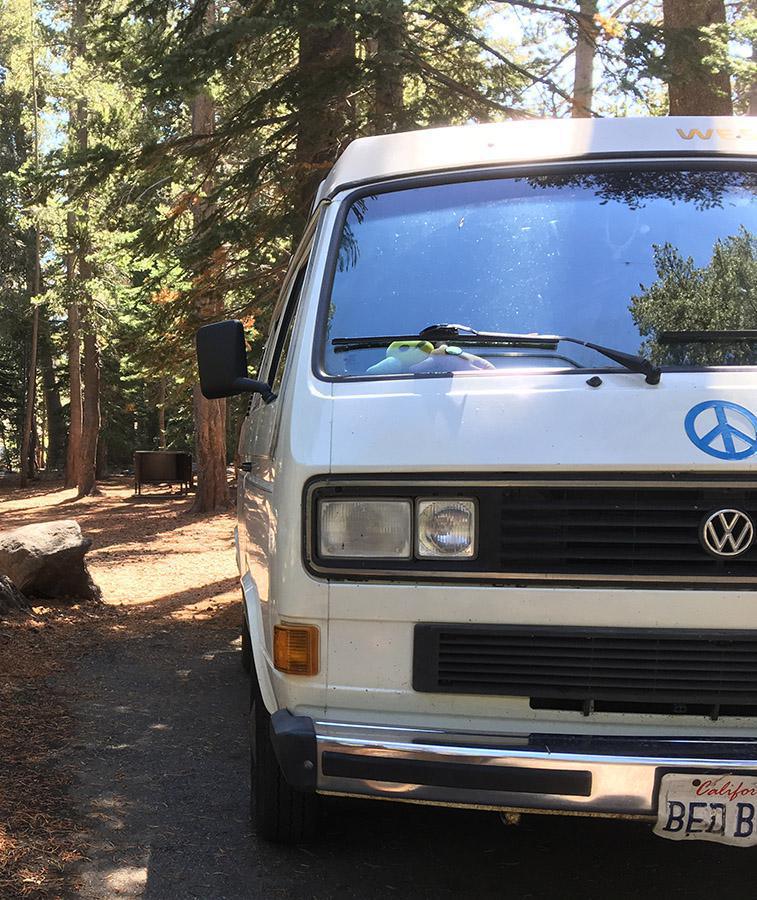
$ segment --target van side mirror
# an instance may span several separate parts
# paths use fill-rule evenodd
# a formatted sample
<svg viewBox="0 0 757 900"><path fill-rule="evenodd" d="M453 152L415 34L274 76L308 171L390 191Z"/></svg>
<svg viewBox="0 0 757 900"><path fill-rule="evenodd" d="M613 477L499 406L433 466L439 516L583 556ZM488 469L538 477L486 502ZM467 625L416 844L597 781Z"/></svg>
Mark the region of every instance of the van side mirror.
<svg viewBox="0 0 757 900"><path fill-rule="evenodd" d="M277 398L267 383L248 378L246 351L243 324L237 320L230 320L203 326L196 333L196 349L200 380L201 392L206 399L217 399L244 393L259 393L266 404Z"/></svg>

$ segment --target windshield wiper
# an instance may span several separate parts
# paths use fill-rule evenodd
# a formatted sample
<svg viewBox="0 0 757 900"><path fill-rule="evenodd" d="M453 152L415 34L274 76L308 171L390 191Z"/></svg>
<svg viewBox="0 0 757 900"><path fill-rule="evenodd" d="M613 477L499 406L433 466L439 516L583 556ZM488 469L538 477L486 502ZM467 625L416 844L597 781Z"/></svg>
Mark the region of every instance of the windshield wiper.
<svg viewBox="0 0 757 900"><path fill-rule="evenodd" d="M412 341L416 340L439 341L453 340L457 343L467 343L479 346L494 345L508 345L516 347L535 347L545 349L555 349L561 341L585 346L616 362L631 372L643 374L647 383L656 384L660 382L661 369L643 357L580 339L567 336L544 334L526 334L503 332L479 332L468 326L456 324L437 324L426 327L414 335L397 335L345 338L335 338L331 342L337 352L363 348L383 348L396 341Z"/></svg>
<svg viewBox="0 0 757 900"><path fill-rule="evenodd" d="M738 330L690 331L685 330L677 331L662 331L657 334L656 339L659 343L668 344L704 342L712 343L737 341L757 341L757 329L744 329Z"/></svg>

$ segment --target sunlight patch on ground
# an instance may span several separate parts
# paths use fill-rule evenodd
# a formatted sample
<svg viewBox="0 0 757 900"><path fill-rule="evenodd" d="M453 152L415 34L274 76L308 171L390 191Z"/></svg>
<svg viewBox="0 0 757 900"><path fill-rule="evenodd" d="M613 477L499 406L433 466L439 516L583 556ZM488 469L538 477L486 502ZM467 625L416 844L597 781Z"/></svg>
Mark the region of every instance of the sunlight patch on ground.
<svg viewBox="0 0 757 900"><path fill-rule="evenodd" d="M94 544L86 559L95 581L102 590L105 603L117 605L163 604L167 613L176 607L176 619L204 618L212 612L211 603L238 601L239 596L233 540L233 518L225 513L214 517L195 517L190 512L192 499L175 494L158 492L142 498L134 497L132 482L127 478L110 479L101 485L102 496L75 500L75 491L39 483L27 491L0 491L0 513L4 527L12 528L27 524L62 519L75 519Z"/></svg>
<svg viewBox="0 0 757 900"><path fill-rule="evenodd" d="M146 867L123 866L107 874L104 880L110 892L116 896L139 896L146 887L148 871Z"/></svg>

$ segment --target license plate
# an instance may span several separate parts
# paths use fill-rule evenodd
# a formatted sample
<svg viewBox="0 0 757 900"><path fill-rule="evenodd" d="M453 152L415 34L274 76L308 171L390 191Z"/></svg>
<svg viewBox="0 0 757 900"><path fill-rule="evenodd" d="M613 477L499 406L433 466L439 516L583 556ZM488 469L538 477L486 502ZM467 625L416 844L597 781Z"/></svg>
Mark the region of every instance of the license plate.
<svg viewBox="0 0 757 900"><path fill-rule="evenodd" d="M658 836L673 840L704 840L736 846L752 846L757 844L757 776L668 774L662 777L658 805L657 822L653 832Z"/></svg>

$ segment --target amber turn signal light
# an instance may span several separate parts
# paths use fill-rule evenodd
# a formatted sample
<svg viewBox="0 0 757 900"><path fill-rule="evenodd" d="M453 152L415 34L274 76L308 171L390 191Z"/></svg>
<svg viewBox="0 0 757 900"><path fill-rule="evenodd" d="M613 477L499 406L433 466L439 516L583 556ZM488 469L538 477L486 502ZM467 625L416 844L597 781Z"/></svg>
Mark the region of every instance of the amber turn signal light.
<svg viewBox="0 0 757 900"><path fill-rule="evenodd" d="M276 669L288 674L312 676L318 673L319 631L318 626L310 625L299 625L282 624L274 626L274 664Z"/></svg>

